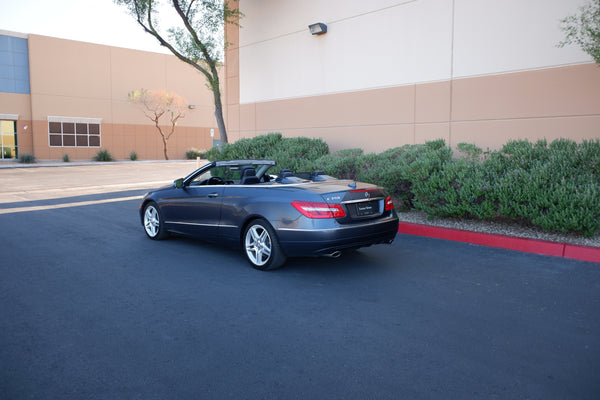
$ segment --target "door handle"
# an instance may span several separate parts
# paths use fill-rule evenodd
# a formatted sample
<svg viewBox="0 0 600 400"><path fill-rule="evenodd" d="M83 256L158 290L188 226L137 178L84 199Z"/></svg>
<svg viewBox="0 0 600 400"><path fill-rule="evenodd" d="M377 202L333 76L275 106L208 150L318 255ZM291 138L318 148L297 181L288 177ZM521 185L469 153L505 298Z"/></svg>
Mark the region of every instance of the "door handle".
<svg viewBox="0 0 600 400"><path fill-rule="evenodd" d="M211 193L207 196L210 198L215 198L219 196L219 193L218 192L215 192Z"/></svg>

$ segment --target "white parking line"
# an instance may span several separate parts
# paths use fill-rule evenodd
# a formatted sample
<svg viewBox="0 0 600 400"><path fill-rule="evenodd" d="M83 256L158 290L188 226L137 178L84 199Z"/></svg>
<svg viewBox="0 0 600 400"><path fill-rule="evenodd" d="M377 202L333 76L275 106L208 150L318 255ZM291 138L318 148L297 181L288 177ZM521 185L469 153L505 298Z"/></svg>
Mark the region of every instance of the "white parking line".
<svg viewBox="0 0 600 400"><path fill-rule="evenodd" d="M47 188L42 189L34 188L23 190L3 191L0 195L0 204L7 203L13 203L25 201L30 201L56 199L82 195L90 195L115 192L119 191L157 188L172 183L169 181L156 181L152 182L133 183L87 186L70 187L70 186Z"/></svg>
<svg viewBox="0 0 600 400"><path fill-rule="evenodd" d="M37 211L41 211L53 209L67 208L72 207L85 206L108 203L125 201L134 200L138 200L142 198L142 196L131 196L127 197L113 198L108 199L67 203L48 205L25 207L18 207L14 208L0 209L0 214L7 214L24 212Z"/></svg>

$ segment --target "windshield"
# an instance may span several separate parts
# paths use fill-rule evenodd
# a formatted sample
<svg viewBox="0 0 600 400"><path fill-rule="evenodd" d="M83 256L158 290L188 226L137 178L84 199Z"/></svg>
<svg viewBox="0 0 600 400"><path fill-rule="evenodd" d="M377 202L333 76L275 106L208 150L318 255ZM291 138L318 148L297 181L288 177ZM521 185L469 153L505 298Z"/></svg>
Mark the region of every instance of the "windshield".
<svg viewBox="0 0 600 400"><path fill-rule="evenodd" d="M256 163L249 163L225 165L218 163L208 170L194 178L190 183L190 186L224 184L243 184L246 177L256 176L261 182L269 182L266 172L272 165Z"/></svg>

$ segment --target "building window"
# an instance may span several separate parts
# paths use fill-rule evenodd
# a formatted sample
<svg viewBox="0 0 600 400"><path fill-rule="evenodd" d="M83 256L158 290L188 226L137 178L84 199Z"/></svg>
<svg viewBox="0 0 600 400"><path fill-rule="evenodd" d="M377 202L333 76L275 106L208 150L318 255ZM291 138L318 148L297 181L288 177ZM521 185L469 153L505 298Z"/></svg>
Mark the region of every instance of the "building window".
<svg viewBox="0 0 600 400"><path fill-rule="evenodd" d="M16 121L12 120L3 120L2 118L3 114L0 114L0 159L13 159L18 158L17 136L16 125Z"/></svg>
<svg viewBox="0 0 600 400"><path fill-rule="evenodd" d="M0 92L26 94L30 94L29 69L29 60L28 41L26 37L21 37L9 36L0 34Z"/></svg>
<svg viewBox="0 0 600 400"><path fill-rule="evenodd" d="M101 147L101 118L84 118L62 117L48 116L49 145L52 147Z"/></svg>

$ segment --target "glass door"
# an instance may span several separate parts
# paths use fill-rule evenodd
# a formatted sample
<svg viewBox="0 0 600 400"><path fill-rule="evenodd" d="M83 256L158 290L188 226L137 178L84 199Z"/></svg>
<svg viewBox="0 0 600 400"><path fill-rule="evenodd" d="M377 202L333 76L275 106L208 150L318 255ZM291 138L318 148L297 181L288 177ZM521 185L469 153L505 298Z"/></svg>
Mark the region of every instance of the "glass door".
<svg viewBox="0 0 600 400"><path fill-rule="evenodd" d="M18 158L17 136L16 131L16 121L6 120L0 120L0 155L2 159L14 159Z"/></svg>

